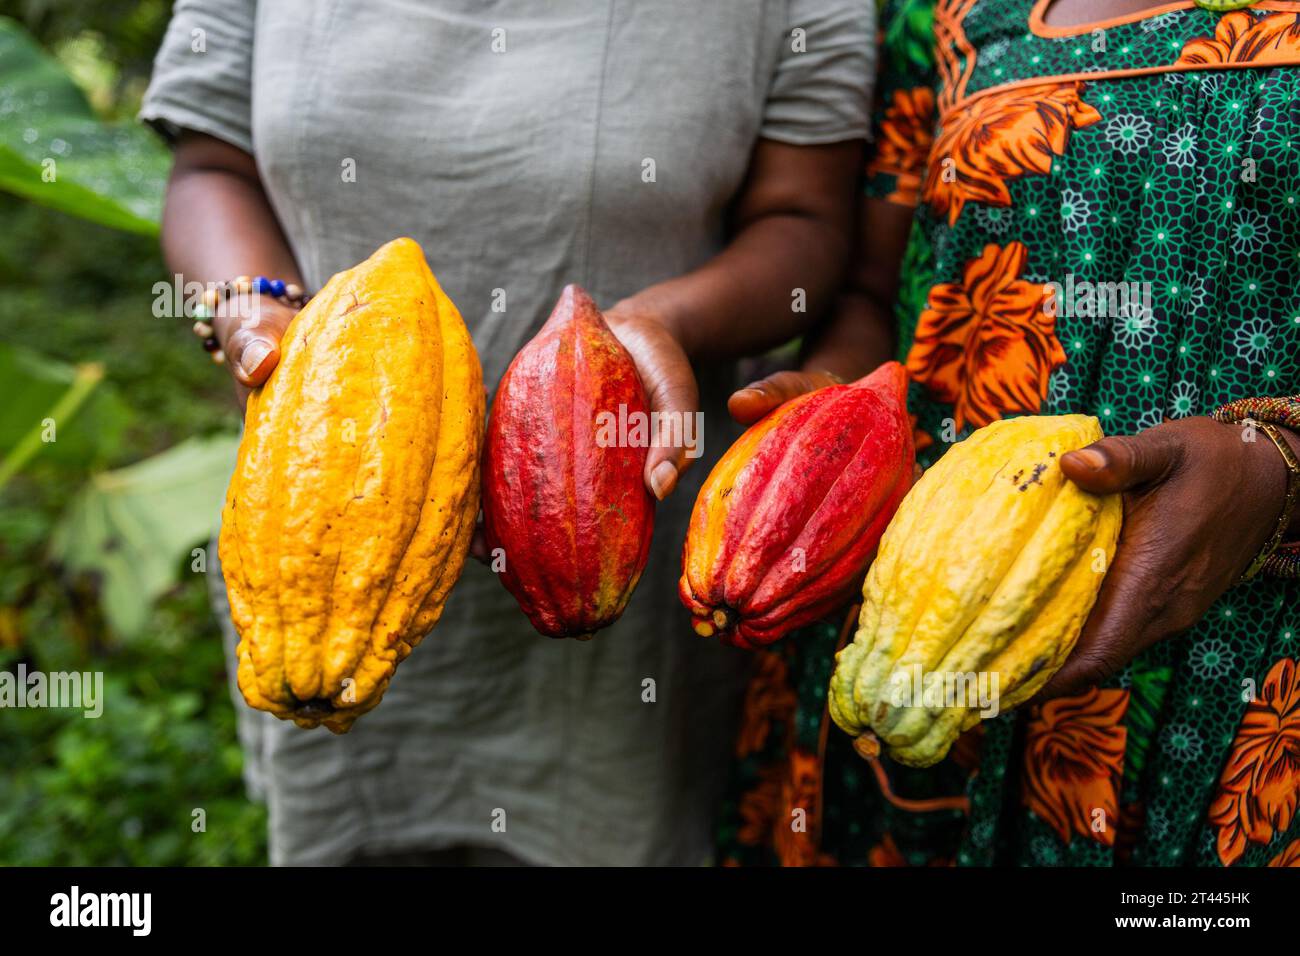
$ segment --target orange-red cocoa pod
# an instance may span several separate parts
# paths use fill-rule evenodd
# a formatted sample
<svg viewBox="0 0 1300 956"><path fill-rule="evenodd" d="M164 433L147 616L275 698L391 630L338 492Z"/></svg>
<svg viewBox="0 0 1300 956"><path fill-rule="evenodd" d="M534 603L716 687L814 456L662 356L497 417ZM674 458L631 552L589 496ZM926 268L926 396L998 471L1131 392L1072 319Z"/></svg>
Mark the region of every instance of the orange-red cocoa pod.
<svg viewBox="0 0 1300 956"><path fill-rule="evenodd" d="M539 632L547 636L586 639L621 616L646 564L653 528L653 501L642 478L650 434L646 396L634 362L585 291L571 284L565 288L547 323L513 360L498 387L491 410L484 453L483 509L485 538L491 552L505 558L499 576Z"/></svg>
<svg viewBox="0 0 1300 956"><path fill-rule="evenodd" d="M767 645L849 602L859 590L883 532L913 480L914 448L906 404L907 375L901 364L890 362L853 384L823 388L785 403L747 430L716 465L698 494L688 529L679 592L699 634L750 649Z"/></svg>

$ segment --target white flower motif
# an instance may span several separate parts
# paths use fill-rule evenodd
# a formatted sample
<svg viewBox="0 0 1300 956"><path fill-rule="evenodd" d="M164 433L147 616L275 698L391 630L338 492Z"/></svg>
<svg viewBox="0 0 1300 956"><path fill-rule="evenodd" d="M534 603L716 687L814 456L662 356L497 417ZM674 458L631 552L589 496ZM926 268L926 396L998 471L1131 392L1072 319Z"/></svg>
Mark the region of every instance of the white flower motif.
<svg viewBox="0 0 1300 956"><path fill-rule="evenodd" d="M1174 385L1170 392L1167 407L1167 415L1171 418L1184 418L1194 413L1199 396L1199 388L1195 383L1187 381L1180 381Z"/></svg>
<svg viewBox="0 0 1300 956"><path fill-rule="evenodd" d="M1057 409L1067 407L1071 397L1072 383L1067 372L1068 366L1062 366L1052 373L1049 382L1047 401L1052 408Z"/></svg>
<svg viewBox="0 0 1300 956"><path fill-rule="evenodd" d="M1193 315L1204 310L1208 302L1209 288L1208 278L1204 275L1200 275L1186 283L1186 314Z"/></svg>
<svg viewBox="0 0 1300 956"><path fill-rule="evenodd" d="M1146 148L1151 138L1152 124L1148 118L1140 114L1123 113L1114 115L1105 126L1106 136L1113 147L1122 153L1132 154L1141 152Z"/></svg>
<svg viewBox="0 0 1300 956"><path fill-rule="evenodd" d="M1157 332L1157 323L1154 317L1143 313L1141 309L1122 309L1126 314L1115 317L1112 328L1112 338L1115 343L1126 349L1141 351L1154 342Z"/></svg>
<svg viewBox="0 0 1300 956"><path fill-rule="evenodd" d="M1215 680L1224 678L1228 675L1235 658L1227 642L1217 638L1206 638L1197 643L1190 652L1189 659L1195 674L1202 679Z"/></svg>
<svg viewBox="0 0 1300 956"><path fill-rule="evenodd" d="M1199 732L1194 726L1184 723L1169 724L1162 733L1162 748L1167 754L1176 759L1186 762L1191 761L1199 757L1203 748L1203 741Z"/></svg>
<svg viewBox="0 0 1300 956"><path fill-rule="evenodd" d="M1178 12L1169 12L1150 17L1142 21L1141 28L1144 32L1155 32L1163 28L1178 18Z"/></svg>
<svg viewBox="0 0 1300 956"><path fill-rule="evenodd" d="M1232 343L1242 358L1249 363L1256 364L1263 360L1272 341L1269 322L1261 317L1256 317L1241 324L1233 333Z"/></svg>
<svg viewBox="0 0 1300 956"><path fill-rule="evenodd" d="M1009 229L1012 223L1012 213L1008 209L983 205L977 205L975 209L975 218L985 232L995 235L1002 235Z"/></svg>
<svg viewBox="0 0 1300 956"><path fill-rule="evenodd" d="M1166 161L1172 165L1182 168L1188 167L1194 164L1197 156L1198 138L1195 126L1188 122L1179 128L1164 143L1164 154Z"/></svg>
<svg viewBox="0 0 1300 956"><path fill-rule="evenodd" d="M1091 209L1090 205L1081 192L1073 189L1064 189L1062 196L1061 215L1063 222L1063 228L1068 232L1076 232L1084 226L1090 217Z"/></svg>
<svg viewBox="0 0 1300 956"><path fill-rule="evenodd" d="M1158 804L1154 804L1148 808L1145 821L1145 828L1153 838L1162 838L1167 835L1169 828L1169 821L1163 807Z"/></svg>
<svg viewBox="0 0 1300 956"><path fill-rule="evenodd" d="M1250 138L1254 140L1258 139L1265 127L1266 122L1272 122L1272 117L1267 115L1265 110L1257 110L1254 115L1249 127Z"/></svg>
<svg viewBox="0 0 1300 956"><path fill-rule="evenodd" d="M986 845L991 842L994 832L993 821L989 819L985 819L977 822L971 828L971 839L974 844L978 846Z"/></svg>
<svg viewBox="0 0 1300 956"><path fill-rule="evenodd" d="M980 52L980 62L985 63L992 62L1001 58L1008 52L1010 45L1010 38L1004 37L986 45Z"/></svg>
<svg viewBox="0 0 1300 956"><path fill-rule="evenodd" d="M1163 422L1164 417L1159 407L1152 406L1143 411L1137 419L1135 423L1137 431L1141 431L1155 427Z"/></svg>
<svg viewBox="0 0 1300 956"><path fill-rule="evenodd" d="M1043 866L1052 866L1060 864L1060 851L1055 839L1041 836L1034 839L1031 843L1031 849L1036 865Z"/></svg>
<svg viewBox="0 0 1300 956"><path fill-rule="evenodd" d="M1248 208L1239 208L1234 218L1232 228L1232 244L1234 251L1241 255L1253 255L1262 252L1268 243L1272 233L1271 218L1261 211Z"/></svg>

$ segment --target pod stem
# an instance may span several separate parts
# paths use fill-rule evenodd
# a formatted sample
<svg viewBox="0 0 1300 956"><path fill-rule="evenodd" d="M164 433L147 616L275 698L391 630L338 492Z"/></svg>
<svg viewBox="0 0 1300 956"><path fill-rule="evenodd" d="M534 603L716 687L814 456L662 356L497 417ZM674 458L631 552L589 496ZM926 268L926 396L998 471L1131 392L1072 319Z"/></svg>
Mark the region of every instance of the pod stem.
<svg viewBox="0 0 1300 956"><path fill-rule="evenodd" d="M894 793L888 776L880 759L881 741L872 731L866 731L853 740L854 750L869 763L883 797L895 807L911 812L929 812L939 810L956 810L969 815L970 805L969 799L964 796L940 797L921 799L912 799L898 796Z"/></svg>
<svg viewBox="0 0 1300 956"><path fill-rule="evenodd" d="M877 758L881 752L881 744L879 738L869 730L854 738L853 745L854 749L863 759L871 761Z"/></svg>

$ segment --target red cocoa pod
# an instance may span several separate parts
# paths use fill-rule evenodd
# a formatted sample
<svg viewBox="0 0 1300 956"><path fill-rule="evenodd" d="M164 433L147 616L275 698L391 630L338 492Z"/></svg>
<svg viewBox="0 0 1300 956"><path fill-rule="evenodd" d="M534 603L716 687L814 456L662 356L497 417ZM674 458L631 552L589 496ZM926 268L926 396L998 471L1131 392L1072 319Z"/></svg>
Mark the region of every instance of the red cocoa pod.
<svg viewBox="0 0 1300 956"><path fill-rule="evenodd" d="M621 616L645 566L652 536L654 503L642 480L649 435L647 400L636 366L587 293L576 285L565 287L547 323L513 360L498 387L491 410L484 453L483 511L485 539L492 555L499 547L505 562L499 576L539 632L546 636L586 639ZM645 421L639 434L621 435L613 422L632 422Z"/></svg>
<svg viewBox="0 0 1300 956"><path fill-rule="evenodd" d="M857 595L884 530L913 481L914 447L906 403L907 375L901 364L890 362L853 384L822 388L785 403L748 429L717 463L699 492L688 528L679 593L701 637L717 636L726 644L752 649L764 646L846 604Z"/></svg>

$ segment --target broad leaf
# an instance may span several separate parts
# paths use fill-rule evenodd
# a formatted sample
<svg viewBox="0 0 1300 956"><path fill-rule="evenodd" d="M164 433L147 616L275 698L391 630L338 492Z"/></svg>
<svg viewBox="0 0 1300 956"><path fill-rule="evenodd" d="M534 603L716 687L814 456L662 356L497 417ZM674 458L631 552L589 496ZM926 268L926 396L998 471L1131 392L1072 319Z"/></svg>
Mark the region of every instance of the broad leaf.
<svg viewBox="0 0 1300 956"><path fill-rule="evenodd" d="M0 459L7 459L9 454L34 435L38 443L35 453L66 465L88 468L118 451L123 431L130 421L130 413L111 387L101 382L87 381L90 368L70 365L15 346L0 344ZM88 393L70 405L65 399L79 388L88 388Z"/></svg>
<svg viewBox="0 0 1300 956"><path fill-rule="evenodd" d="M153 602L175 583L178 571L190 567L191 548L206 546L216 527L225 489L233 469L238 440L234 435L189 439L161 454L125 468L96 475L75 498L50 539L51 557L71 574L90 573L100 578L102 605L112 630L125 637L137 634L146 625Z"/></svg>
<svg viewBox="0 0 1300 956"><path fill-rule="evenodd" d="M98 118L84 94L58 62L46 55L17 22L0 16L0 187L52 208L118 229L147 234L158 233L164 184L170 167L170 157L165 147L149 131L133 123L106 124Z"/></svg>

